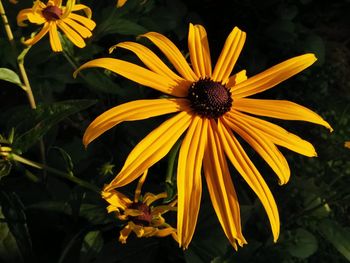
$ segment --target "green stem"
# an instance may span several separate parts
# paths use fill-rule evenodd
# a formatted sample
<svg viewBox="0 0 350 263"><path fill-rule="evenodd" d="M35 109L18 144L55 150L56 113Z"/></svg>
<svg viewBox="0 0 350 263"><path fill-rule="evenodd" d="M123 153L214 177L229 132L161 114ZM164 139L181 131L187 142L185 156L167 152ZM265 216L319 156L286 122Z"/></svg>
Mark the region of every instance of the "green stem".
<svg viewBox="0 0 350 263"><path fill-rule="evenodd" d="M94 185L77 177L76 177L71 173L63 172L61 171L46 165L35 162L22 157L16 154L12 153L7 157L11 160L12 160L28 165L37 169L44 170L51 173L52 174L66 179L79 185L80 186L93 191L94 192L100 194L100 189Z"/></svg>

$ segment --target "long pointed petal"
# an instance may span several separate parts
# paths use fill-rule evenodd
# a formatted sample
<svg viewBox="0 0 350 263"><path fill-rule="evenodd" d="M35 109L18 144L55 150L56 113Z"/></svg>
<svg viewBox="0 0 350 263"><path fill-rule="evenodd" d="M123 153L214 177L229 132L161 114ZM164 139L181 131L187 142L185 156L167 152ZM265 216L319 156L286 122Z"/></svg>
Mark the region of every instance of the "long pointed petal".
<svg viewBox="0 0 350 263"><path fill-rule="evenodd" d="M219 137L222 136L217 128L217 124L213 121L211 121L208 131L208 140L207 147L204 158L204 172L213 206L223 229L227 237L234 248L237 249L236 241L241 246L246 243L242 233L239 203L232 181L225 156Z"/></svg>
<svg viewBox="0 0 350 263"><path fill-rule="evenodd" d="M164 93L175 96L179 97L183 97L187 96L187 81L183 82L178 82L166 76L158 74L145 68L136 65L132 63L117 59L107 58L100 58L88 62L79 67L74 73L75 78L80 70L87 68L95 67L99 67L107 69L123 76L142 85L152 88Z"/></svg>
<svg viewBox="0 0 350 263"><path fill-rule="evenodd" d="M262 92L275 86L285 80L300 72L313 64L317 60L314 54L305 54L287 60L272 67L258 74L239 84L233 88L234 97L239 98L246 97Z"/></svg>
<svg viewBox="0 0 350 263"><path fill-rule="evenodd" d="M72 19L77 21L86 27L91 31L95 28L96 24L93 20L90 19L83 16L72 13L70 13L67 17L71 18Z"/></svg>
<svg viewBox="0 0 350 263"><path fill-rule="evenodd" d="M123 186L138 178L143 172L161 159L167 154L175 143L189 126L193 115L188 114L187 112L183 111L165 122L149 134L140 142L134 148L129 155L122 169L116 177L105 189L108 190Z"/></svg>
<svg viewBox="0 0 350 263"><path fill-rule="evenodd" d="M153 100L139 100L126 103L122 104L110 109L103 113L94 120L89 126L86 130L83 137L83 142L85 146L86 146L106 131L110 129L115 126L121 122L126 121L130 121L139 120L162 115L164 114L173 113L182 110L187 109L187 101L184 99L155 99Z"/></svg>
<svg viewBox="0 0 350 263"><path fill-rule="evenodd" d="M231 32L227 38L214 70L212 77L214 81L218 81L226 84L234 66L240 54L245 42L246 37L246 33L240 30L239 28L235 27Z"/></svg>
<svg viewBox="0 0 350 263"><path fill-rule="evenodd" d="M207 136L208 121L206 119L202 119L198 116L195 116L181 145L178 162L177 184L178 194L178 221L177 225L179 246L185 249L187 248L193 236L198 216L200 206L202 189L201 172L202 163Z"/></svg>
<svg viewBox="0 0 350 263"><path fill-rule="evenodd" d="M231 88L240 83L246 80L247 80L246 71L247 70L241 70L241 71L235 74L230 77L229 78L227 83L226 86L231 89Z"/></svg>
<svg viewBox="0 0 350 263"><path fill-rule="evenodd" d="M58 52L62 51L62 47L58 34L57 27L55 22L51 22L50 28L49 31L50 43L51 47L54 52Z"/></svg>
<svg viewBox="0 0 350 263"><path fill-rule="evenodd" d="M334 131L329 124L324 120L316 113L307 108L292 102L283 100L268 100L254 99L243 98L235 100L233 108L237 110L256 115L269 117L287 120L293 120L304 121L313 123L321 125L327 128L331 131Z"/></svg>
<svg viewBox="0 0 350 263"><path fill-rule="evenodd" d="M82 48L86 46L84 39L75 31L69 26L65 23L65 20L61 20L57 22L57 24L58 26L72 43L77 46L77 47Z"/></svg>
<svg viewBox="0 0 350 263"><path fill-rule="evenodd" d="M179 82L181 81L185 81L185 80L173 72L156 54L146 47L140 44L133 42L123 42L113 46L109 49L110 54L115 48L120 47L131 51L135 53L144 64L152 71L161 75L164 75L170 78ZM190 82L189 81L188 86L190 86Z"/></svg>
<svg viewBox="0 0 350 263"><path fill-rule="evenodd" d="M278 176L280 185L287 183L290 177L290 171L289 166L285 158L282 154L277 148L264 134L260 132L252 126L233 115L229 114L224 120L227 125L241 136L258 154L262 157Z"/></svg>
<svg viewBox="0 0 350 263"><path fill-rule="evenodd" d="M197 76L200 76L201 78L210 77L212 72L210 55L209 46L208 42L207 35L205 28L199 25L194 25L190 23L189 31L188 36L188 44L192 66Z"/></svg>
<svg viewBox="0 0 350 263"><path fill-rule="evenodd" d="M275 144L282 146L298 153L309 157L313 157L317 156L316 152L312 144L302 139L296 135L291 133L279 126L267 121L263 120L241 113L237 111L231 111L232 115L234 115L238 118L245 121L250 125L259 130L259 133L263 133L267 137Z"/></svg>
<svg viewBox="0 0 350 263"><path fill-rule="evenodd" d="M47 23L45 23L41 30L33 37L24 41L23 43L27 45L33 45L35 44L40 40L46 35L50 28L50 25L48 21Z"/></svg>
<svg viewBox="0 0 350 263"><path fill-rule="evenodd" d="M92 35L91 31L87 28L85 27L73 20L68 17L64 20L64 22L77 32L84 38L88 38L92 36Z"/></svg>
<svg viewBox="0 0 350 263"><path fill-rule="evenodd" d="M164 54L174 66L179 73L186 79L191 81L195 81L197 80L199 76L196 76L192 69L189 66L186 60L180 51L173 42L171 42L168 38L161 34L154 32L150 32L140 36L142 37L146 37L147 38L157 46Z"/></svg>
<svg viewBox="0 0 350 263"><path fill-rule="evenodd" d="M272 231L274 238L275 243L278 239L280 228L280 223L278 211L277 206L271 192L268 187L261 175L247 155L242 147L238 141L235 137L221 121L219 121L218 126L219 131L222 136L219 137L222 141L222 144L227 156L230 160L236 169L254 192L258 197L262 203L265 209L271 224Z"/></svg>
<svg viewBox="0 0 350 263"><path fill-rule="evenodd" d="M88 6L81 4L76 4L72 9L72 11L76 11L83 10L86 15L88 19L90 19L92 15L92 11L91 10Z"/></svg>

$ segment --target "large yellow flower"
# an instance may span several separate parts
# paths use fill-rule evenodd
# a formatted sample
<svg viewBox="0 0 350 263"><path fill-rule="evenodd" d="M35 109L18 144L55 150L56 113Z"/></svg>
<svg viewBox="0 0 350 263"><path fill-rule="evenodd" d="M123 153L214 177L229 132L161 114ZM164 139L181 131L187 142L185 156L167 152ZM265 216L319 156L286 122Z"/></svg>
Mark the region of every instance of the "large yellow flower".
<svg viewBox="0 0 350 263"><path fill-rule="evenodd" d="M246 97L265 91L313 64L317 60L313 54L306 54L289 59L248 79L244 71L230 75L244 44L247 35L235 26L226 41L214 69L212 67L206 31L202 26L190 24L188 39L189 54L192 69L177 47L166 36L153 32L142 35L157 46L169 60L179 74L175 73L167 66L150 50L144 46L133 42L123 42L111 48L117 47L127 49L135 53L147 68L141 67L125 61L109 58L104 58L93 60L81 66L79 70L91 67L100 67L105 68L141 84L157 90L167 95L167 98L134 101L110 109L95 119L86 130L83 140L85 146L107 130L123 121L133 121L171 113L179 112L150 133L131 151L123 167L114 180L106 187L105 192L125 185L137 178L148 168L164 157L185 132L179 154L177 173L178 205L178 216L177 229L180 246L187 248L193 236L201 200L202 184L201 173L203 164L203 169L213 206L224 231L232 245L237 248L236 241L241 246L246 242L241 232L240 211L238 201L227 163L226 156L261 201L268 215L275 242L279 235L280 224L278 210L272 194L261 175L245 152L236 136L240 136L262 157L278 176L280 184L286 183L290 175L288 163L276 146L281 146L309 157L316 156L314 148L310 143L274 124L252 116L256 115L289 120L299 120L319 124L331 129L330 125L314 112L304 107L289 101L255 99Z"/></svg>
<svg viewBox="0 0 350 263"><path fill-rule="evenodd" d="M17 17L17 22L19 26L27 26L23 21L28 20L33 23L43 26L39 32L33 37L24 41L25 45L33 45L39 41L43 36L49 33L51 47L53 51L58 52L62 51L62 47L58 33L58 28L63 32L72 43L80 48L85 47L85 43L84 38L88 38L92 36L91 32L96 26L95 22L91 20L91 9L85 5L79 4L75 4L76 0L68 0L66 6L62 6L62 0L49 0L46 5L42 1L36 0L32 8L25 9L20 11ZM83 10L87 17L73 13L73 11L78 11Z"/></svg>
<svg viewBox="0 0 350 263"><path fill-rule="evenodd" d="M102 197L110 204L107 208L108 212L113 212L116 214L117 218L123 221L128 221L124 227L120 232L119 241L122 243L126 243L126 241L131 232L134 232L139 238L144 237L153 237L151 236L164 237L170 235L177 241L176 229L167 224L161 215L169 211L175 211L176 209L175 205L177 201L175 200L168 205L152 206L152 203L160 199L168 197L166 193L162 193L155 195L152 193L146 193L145 195L141 195L141 189L147 175L147 169L138 182L133 201L121 193L115 190L107 191L102 191Z"/></svg>

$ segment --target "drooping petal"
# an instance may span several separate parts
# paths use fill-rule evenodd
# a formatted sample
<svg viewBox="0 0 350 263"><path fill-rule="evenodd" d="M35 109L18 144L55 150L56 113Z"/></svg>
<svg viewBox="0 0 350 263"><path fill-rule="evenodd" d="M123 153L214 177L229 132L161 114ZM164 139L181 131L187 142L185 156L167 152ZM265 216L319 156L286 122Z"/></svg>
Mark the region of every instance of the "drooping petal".
<svg viewBox="0 0 350 263"><path fill-rule="evenodd" d="M167 193L164 192L156 195L152 193L146 193L143 199L143 203L144 203L148 206L149 206L154 202L160 199L163 199L167 197Z"/></svg>
<svg viewBox="0 0 350 263"><path fill-rule="evenodd" d="M27 24L25 23L23 23L23 21L28 20L28 14L33 13L32 8L26 8L28 9L24 9L19 12L17 16L17 22L18 26L27 26Z"/></svg>
<svg viewBox="0 0 350 263"><path fill-rule="evenodd" d="M186 60L180 51L176 46L176 45L163 35L155 32L150 32L140 36L142 37L146 37L147 38L152 42L160 49L173 65L180 74L186 79L190 81L195 81L197 80L199 76L196 76L192 69L189 66Z"/></svg>
<svg viewBox="0 0 350 263"><path fill-rule="evenodd" d="M211 121L208 131L208 139L207 146L204 157L204 172L213 206L223 229L227 237L234 248L237 249L236 241L241 246L246 243L242 233L240 215L239 203L237 197L231 178L221 143L219 140L220 135L215 122Z"/></svg>
<svg viewBox="0 0 350 263"><path fill-rule="evenodd" d="M32 23L40 25L48 21L40 14L35 12L31 12L27 14L27 19Z"/></svg>
<svg viewBox="0 0 350 263"><path fill-rule="evenodd" d="M166 76L158 74L145 68L138 66L132 63L117 59L107 58L101 58L99 59L92 60L84 64L78 69L73 73L75 77L80 70L87 68L95 67L99 67L107 69L123 76L142 85L155 89L166 94L179 97L183 97L187 96L187 81L183 82L177 82L170 78Z"/></svg>
<svg viewBox="0 0 350 263"><path fill-rule="evenodd" d="M189 31L188 36L188 44L190 55L191 63L193 68L196 75L202 77L200 78L210 77L212 72L210 55L209 46L208 42L207 35L205 28L200 25L194 25L190 23Z"/></svg>
<svg viewBox="0 0 350 263"><path fill-rule="evenodd" d="M146 47L140 44L133 42L123 42L113 46L109 49L110 54L115 48L119 47L127 49L135 53L146 66L151 70L161 75L164 75L178 82L182 81L181 82L185 81L185 80L176 74L161 60L159 58L156 54ZM188 81L188 87L192 83Z"/></svg>
<svg viewBox="0 0 350 263"><path fill-rule="evenodd" d="M124 244L126 243L126 241L132 230L130 226L131 225L126 225L120 232L119 241Z"/></svg>
<svg viewBox="0 0 350 263"><path fill-rule="evenodd" d="M235 74L230 77L229 78L228 82L227 82L226 86L230 89L234 86L246 80L247 80L246 71L247 70L243 70Z"/></svg>
<svg viewBox="0 0 350 263"><path fill-rule="evenodd" d="M54 52L61 52L62 50L62 46L59 37L56 24L55 22L49 22L50 24L49 35L50 39L50 43L51 47Z"/></svg>
<svg viewBox="0 0 350 263"><path fill-rule="evenodd" d="M32 45L36 44L39 40L41 40L44 35L46 35L50 28L50 26L48 22L46 23L45 23L41 30L33 37L24 41L23 43L27 45Z"/></svg>
<svg viewBox="0 0 350 263"><path fill-rule="evenodd" d="M82 48L86 46L84 39L75 31L70 27L62 20L61 20L57 22L57 24L58 26L72 43L77 46L77 47Z"/></svg>
<svg viewBox="0 0 350 263"><path fill-rule="evenodd" d="M305 69L311 65L317 60L314 54L305 54L287 60L268 69L264 71L233 87L232 91L234 94L235 98L239 98L246 97L262 92L275 86L285 80L300 72Z"/></svg>
<svg viewBox="0 0 350 263"><path fill-rule="evenodd" d="M86 15L88 19L90 19L92 15L92 11L91 10L88 6L81 4L76 4L72 9L72 11L76 11L83 10Z"/></svg>
<svg viewBox="0 0 350 263"><path fill-rule="evenodd" d="M102 198L106 200L108 203L117 208L120 209L124 210L132 204L132 202L128 197L123 194L119 192L114 190L108 191L103 190L101 194L102 194Z"/></svg>
<svg viewBox="0 0 350 263"><path fill-rule="evenodd" d="M137 178L147 169L164 157L187 128L190 124L192 117L193 116L183 111L165 122L149 134L139 143L135 147L131 152L126 160L122 169L116 177L106 188L107 190L123 186L131 182Z"/></svg>
<svg viewBox="0 0 350 263"><path fill-rule="evenodd" d="M296 135L291 133L279 126L267 121L263 120L241 113L237 111L231 111L232 115L236 116L240 119L245 121L250 125L259 130L259 133L263 133L267 137L275 144L282 146L298 153L309 157L313 157L317 156L316 152L312 144L302 139Z"/></svg>
<svg viewBox="0 0 350 263"><path fill-rule="evenodd" d="M71 27L74 31L78 32L83 38L88 38L92 36L92 35L91 31L87 28L76 22L68 17L63 21L67 24L67 25Z"/></svg>
<svg viewBox="0 0 350 263"><path fill-rule="evenodd" d="M148 170L145 170L145 171L139 180L139 181L135 190L134 201L135 203L139 202L139 201L141 194L141 190L144 183L146 179L148 172Z"/></svg>
<svg viewBox="0 0 350 263"><path fill-rule="evenodd" d="M271 192L259 172L251 161L238 141L232 133L231 133L226 125L219 120L218 125L218 129L220 133L220 138L222 142L222 145L228 158L229 158L233 165L250 187L256 194L262 203L264 207L269 218L275 242L277 241L279 234L280 228L280 224L278 211L277 206Z"/></svg>
<svg viewBox="0 0 350 263"><path fill-rule="evenodd" d="M103 113L99 116L89 125L84 134L83 139L83 143L86 147L90 143L95 139L108 130L115 126L121 122L125 121L129 121L140 120L165 114L177 112L181 110L185 110L188 108L187 103L185 99L155 99L153 100L139 100L126 103L122 104L110 109Z"/></svg>
<svg viewBox="0 0 350 263"><path fill-rule="evenodd" d="M199 116L195 116L181 145L178 162L177 175L178 203L178 217L177 226L179 247L180 245L185 249L187 248L193 236L198 216L200 206L202 189L201 172L202 163L207 136L208 123L208 119L203 119Z"/></svg>
<svg viewBox="0 0 350 263"><path fill-rule="evenodd" d="M285 158L282 154L272 142L262 133L249 124L243 121L235 116L230 114L225 116L225 123L232 129L240 135L252 148L262 157L278 176L280 185L287 183L290 177L290 171L289 166Z"/></svg>
<svg viewBox="0 0 350 263"><path fill-rule="evenodd" d="M240 54L245 42L246 37L246 33L240 30L239 28L235 27L229 35L226 40L223 48L215 67L213 73L212 77L214 81L223 82L221 83L226 84L234 66Z"/></svg>
<svg viewBox="0 0 350 263"><path fill-rule="evenodd" d="M65 19L72 11L73 7L74 8L76 0L67 0L66 5L63 9L63 13L61 17L61 19Z"/></svg>
<svg viewBox="0 0 350 263"><path fill-rule="evenodd" d="M80 23L86 27L91 31L95 28L96 24L93 20L90 19L83 16L72 13L70 13L67 17L71 18L71 19L75 20Z"/></svg>
<svg viewBox="0 0 350 263"><path fill-rule="evenodd" d="M331 131L334 131L329 124L324 120L316 113L307 108L292 102L283 100L270 100L254 99L243 98L235 100L233 108L237 110L256 115L269 117L287 120L293 120L304 121L313 123L321 125L327 128Z"/></svg>

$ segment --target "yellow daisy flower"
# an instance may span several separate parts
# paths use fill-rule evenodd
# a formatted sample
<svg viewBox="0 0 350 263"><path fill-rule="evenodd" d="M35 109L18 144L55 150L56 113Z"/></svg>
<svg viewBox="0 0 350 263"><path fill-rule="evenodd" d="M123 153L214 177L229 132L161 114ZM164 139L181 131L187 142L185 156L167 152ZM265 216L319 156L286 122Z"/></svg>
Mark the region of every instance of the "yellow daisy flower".
<svg viewBox="0 0 350 263"><path fill-rule="evenodd" d="M139 238L144 237L149 237L153 236L162 237L172 235L175 240L177 240L176 229L167 224L161 215L171 210L176 211L176 200L168 205L155 206L151 206L151 204L160 199L168 197L166 193L162 193L155 195L151 193L146 193L143 197L141 194L141 189L147 175L147 170L140 179L136 189L133 201L121 193L114 190L102 192L102 197L110 204L107 208L108 212L115 212L117 218L124 221L128 221L124 228L120 232L119 242L126 243L126 241L131 232L134 232Z"/></svg>
<svg viewBox="0 0 350 263"><path fill-rule="evenodd" d="M29 45L33 45L39 41L44 36L49 33L51 47L53 51L58 52L62 51L62 47L58 33L58 28L63 32L72 43L80 48L85 47L85 43L84 38L88 38L92 36L91 32L96 26L95 22L90 19L92 14L91 9L85 5L79 4L75 4L76 0L68 0L66 6L62 6L62 0L49 0L46 5L42 1L36 0L32 8L25 9L20 11L17 17L17 22L19 26L27 26L23 21L28 20L33 23L43 26L39 32L33 37L24 41L24 44ZM73 13L73 11L80 11L81 9L87 17Z"/></svg>
<svg viewBox="0 0 350 263"><path fill-rule="evenodd" d="M252 116L253 115L283 119L305 121L319 124L331 129L330 125L314 112L290 101L246 98L271 88L313 64L317 60L313 54L306 54L289 59L258 74L247 79L245 70L232 75L231 73L245 42L246 34L235 26L229 35L213 70L206 31L202 26L189 24L188 40L191 68L178 48L166 36L153 32L141 35L154 43L167 58L179 74L175 73L149 49L142 45L132 42L123 42L111 48L124 48L135 53L147 68L117 59L103 58L93 60L81 66L79 70L92 67L101 67L112 71L138 83L167 94L168 98L132 101L113 108L100 115L90 125L84 134L83 143L87 145L103 133L123 121L133 121L178 112L175 116L171 117L148 135L131 151L123 167L114 180L106 187L107 191L128 184L140 176L144 171L164 157L185 132L179 154L177 173L178 207L178 217L177 228L180 247L188 248L194 232L201 200L202 184L201 172L202 166L213 206L224 231L232 245L237 248L236 241L241 246L246 243L241 230L239 202L231 179L226 156L261 201L267 213L275 242L279 235L280 224L277 206L269 189L261 175L245 152L236 136L240 136L244 140L262 157L278 176L280 184L285 184L289 179L290 171L287 161L275 145L281 146L309 157L317 156L314 147L308 142L278 126L269 122Z"/></svg>

